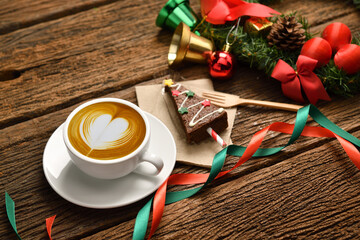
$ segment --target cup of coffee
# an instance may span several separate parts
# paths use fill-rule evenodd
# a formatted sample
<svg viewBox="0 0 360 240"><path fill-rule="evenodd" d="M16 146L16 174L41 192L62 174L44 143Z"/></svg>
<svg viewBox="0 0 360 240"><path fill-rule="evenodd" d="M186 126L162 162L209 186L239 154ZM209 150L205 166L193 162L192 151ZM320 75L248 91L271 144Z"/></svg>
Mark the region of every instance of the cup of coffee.
<svg viewBox="0 0 360 240"><path fill-rule="evenodd" d="M144 162L150 162L157 170L158 174L163 167L163 160L154 154L150 153L148 150L150 135L150 124L144 112L137 106L125 100L114 98L100 98L92 100L81 105L71 112L64 124L63 137L66 146L72 160L77 167L88 175L102 179L115 179L126 175L135 170L139 163Z"/></svg>

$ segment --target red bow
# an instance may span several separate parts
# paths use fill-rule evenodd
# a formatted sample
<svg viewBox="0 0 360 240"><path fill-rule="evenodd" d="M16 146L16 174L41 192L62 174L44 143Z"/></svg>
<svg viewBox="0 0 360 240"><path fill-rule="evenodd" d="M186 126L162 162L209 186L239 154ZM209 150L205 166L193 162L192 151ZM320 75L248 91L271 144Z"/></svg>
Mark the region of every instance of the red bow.
<svg viewBox="0 0 360 240"><path fill-rule="evenodd" d="M201 12L204 17L206 16L206 21L207 21L213 24L224 24L228 21L233 21L244 15L250 16L261 17L271 17L275 14L281 14L271 8L261 4L255 3L251 3L245 2L241 0L201 0Z"/></svg>
<svg viewBox="0 0 360 240"><path fill-rule="evenodd" d="M284 95L296 101L300 102L304 102L301 90L301 86L302 87L310 103L314 104L320 99L329 101L331 100L326 91L321 81L313 71L316 66L318 61L314 59L301 55L300 55L296 63L297 71L295 71L292 67L282 60L279 60L274 69L271 76L283 83L281 85Z"/></svg>

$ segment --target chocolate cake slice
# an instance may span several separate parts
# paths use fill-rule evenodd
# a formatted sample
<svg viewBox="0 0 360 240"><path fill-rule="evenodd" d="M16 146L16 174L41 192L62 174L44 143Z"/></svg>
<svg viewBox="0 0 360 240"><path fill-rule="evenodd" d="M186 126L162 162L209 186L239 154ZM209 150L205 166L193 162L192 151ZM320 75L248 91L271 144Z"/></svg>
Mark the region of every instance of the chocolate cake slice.
<svg viewBox="0 0 360 240"><path fill-rule="evenodd" d="M223 108L219 108L210 103L210 101L199 96L190 90L186 88L179 83L175 83L170 79L164 81L165 88L166 92L170 95L174 106L182 123L183 128L186 134L188 143L195 142L197 143L211 136L207 132L207 128L211 127L215 132L220 133L228 127L227 114Z"/></svg>

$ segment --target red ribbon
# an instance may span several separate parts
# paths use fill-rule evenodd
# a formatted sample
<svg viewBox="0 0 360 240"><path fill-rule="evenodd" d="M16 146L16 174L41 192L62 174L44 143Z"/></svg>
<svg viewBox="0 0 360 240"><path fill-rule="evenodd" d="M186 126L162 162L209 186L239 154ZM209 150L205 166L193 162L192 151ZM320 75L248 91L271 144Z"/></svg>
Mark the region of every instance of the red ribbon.
<svg viewBox="0 0 360 240"><path fill-rule="evenodd" d="M54 222L56 215L53 216L46 219L46 226L48 235L50 240L52 240L51 234L52 226Z"/></svg>
<svg viewBox="0 0 360 240"><path fill-rule="evenodd" d="M261 4L255 3L250 3L240 0L201 0L201 9L202 15L207 17L205 20L213 24L224 24L228 21L233 21L244 15L248 16L263 17L271 17L275 14L280 14L280 13L271 8Z"/></svg>
<svg viewBox="0 0 360 240"><path fill-rule="evenodd" d="M282 60L280 59L276 65L271 75L274 78L283 83L281 85L284 95L298 102L304 102L304 99L302 95L301 88L303 89L310 103L315 104L320 99L329 101L331 100L326 91L321 81L313 71L316 66L318 61L314 59L310 58L306 56L300 55L296 63L297 71L295 71L292 67Z"/></svg>
<svg viewBox="0 0 360 240"><path fill-rule="evenodd" d="M148 236L148 240L155 232L160 223L163 214L165 202L166 191L167 185L184 185L204 183L210 174L185 174L180 173L171 175L160 187L155 193L153 207L153 217L150 232ZM295 125L281 122L276 122L261 130L253 136L244 154L235 165L229 170L220 172L216 178L216 179L225 175L241 165L249 159L258 150L268 131L274 131L288 134L292 134ZM360 153L354 145L326 128L320 127L305 126L304 130L302 131L301 136L316 137L325 137L336 138L340 143L347 154L356 167L360 170Z"/></svg>
<svg viewBox="0 0 360 240"><path fill-rule="evenodd" d="M150 231L148 237L149 240L155 232L160 223L164 210L166 195L166 190L168 185L181 185L200 184L206 182L210 174L179 173L171 175L159 188L154 196L153 209L153 217ZM256 133L252 138L245 152L236 164L229 170L223 171L218 174L216 178L217 179L225 175L238 167L252 157L254 153L258 150L265 137L269 131L274 131L289 134L293 133L295 125L281 122L276 122L272 124ZM305 126L300 136L315 137L325 137L336 138L340 143L347 154L356 167L360 170L360 153L356 147L351 143L328 129L321 127ZM46 219L46 225L49 237L51 239L51 229L56 215Z"/></svg>

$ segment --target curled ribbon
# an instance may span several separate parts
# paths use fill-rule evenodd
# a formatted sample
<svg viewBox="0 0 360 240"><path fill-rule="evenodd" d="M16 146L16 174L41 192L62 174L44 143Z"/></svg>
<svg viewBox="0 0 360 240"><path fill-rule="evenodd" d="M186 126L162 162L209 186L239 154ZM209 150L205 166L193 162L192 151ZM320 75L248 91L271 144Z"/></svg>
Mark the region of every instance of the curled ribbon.
<svg viewBox="0 0 360 240"><path fill-rule="evenodd" d="M147 227L150 214L151 206L153 207L153 217L150 231L148 239L154 234L160 222L164 209L164 205L173 203L194 195L205 186L213 180L223 176L241 165L252 157L260 157L273 155L294 142L300 135L312 137L329 137L336 138L340 143L351 160L358 169L360 169L360 153L356 147L360 147L360 140L337 126L328 119L312 104L298 110L295 125L279 122L274 123L256 133L252 138L247 147L232 145L225 148L215 155L211 169L209 174L173 174L160 186L155 195L139 212L137 216L134 228L133 239L137 240L144 239L146 235ZM275 131L288 134L292 134L286 146L274 148L259 148L268 131ZM201 187L182 191L172 192L166 192L167 185L178 185L199 184L204 183ZM225 161L226 155L239 156L239 161L229 170L220 172ZM305 126L309 114L313 119L323 127L311 127Z"/></svg>
<svg viewBox="0 0 360 240"><path fill-rule="evenodd" d="M257 132L251 139L247 147L234 145L230 145L219 152L215 155L210 172L209 174L189 174L183 173L171 175L159 188L156 192L154 197L138 212L134 228L133 239L138 240L145 238L150 215L151 207L153 208L153 217L150 231L148 237L149 239L154 234L161 220L164 210L165 204L170 204L192 196L212 181L225 175L240 166L252 157L263 157L272 155L277 153L294 142L299 136L318 137L328 137L337 139L354 165L360 170L360 153L358 149L360 146L360 140L342 129L328 119L313 105L309 105L298 110L295 124L289 124L281 122L276 122ZM288 143L281 147L271 148L259 148L262 142L269 131L274 131L292 135L291 136ZM15 214L15 204L7 192L5 192L6 211L10 224L19 240L21 240L16 227ZM167 185L180 185L203 184L203 186L187 190L172 192L166 192ZM221 171L227 155L236 156L240 157L237 163L229 170ZM46 226L49 238L51 240L51 230L56 215L46 219ZM323 127L317 127L305 126L307 121L308 114L318 123Z"/></svg>
<svg viewBox="0 0 360 240"><path fill-rule="evenodd" d="M46 227L49 238L49 240L52 240L51 234L52 230L52 228L54 221L56 217L56 215L53 216L46 219Z"/></svg>
<svg viewBox="0 0 360 240"><path fill-rule="evenodd" d="M8 193L5 190L5 199L6 211L10 224L16 235L18 240L21 240L21 238L19 234L16 226L15 211L15 203Z"/></svg>
<svg viewBox="0 0 360 240"><path fill-rule="evenodd" d="M314 59L310 58L306 56L300 55L296 63L297 71L295 71L292 67L282 60L280 59L276 65L271 75L274 78L278 80L282 83L281 85L284 95L298 102L304 102L301 89L303 89L310 103L315 104L320 99L329 101L331 100L326 91L321 81L313 71L316 66L318 61Z"/></svg>
<svg viewBox="0 0 360 240"><path fill-rule="evenodd" d="M275 14L280 14L280 13L271 8L261 4L255 3L250 3L240 0L201 0L201 12L204 18L206 15L206 21L207 21L213 24L224 24L228 21L233 21L244 15L248 16L263 17L271 17Z"/></svg>

